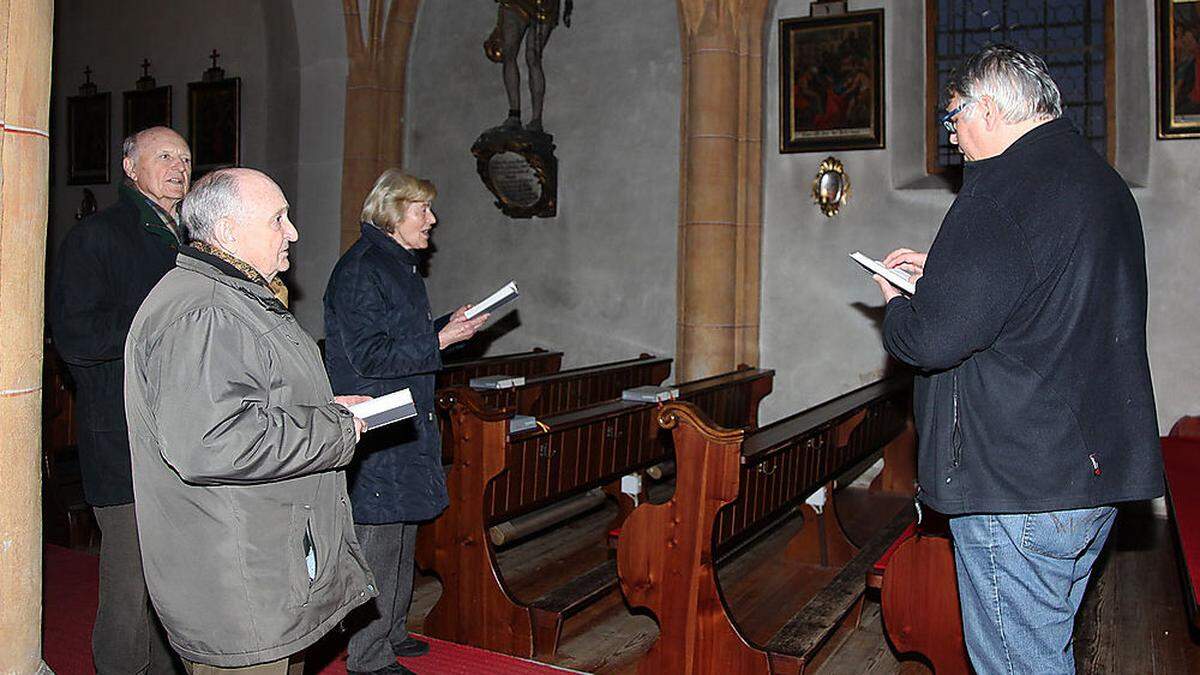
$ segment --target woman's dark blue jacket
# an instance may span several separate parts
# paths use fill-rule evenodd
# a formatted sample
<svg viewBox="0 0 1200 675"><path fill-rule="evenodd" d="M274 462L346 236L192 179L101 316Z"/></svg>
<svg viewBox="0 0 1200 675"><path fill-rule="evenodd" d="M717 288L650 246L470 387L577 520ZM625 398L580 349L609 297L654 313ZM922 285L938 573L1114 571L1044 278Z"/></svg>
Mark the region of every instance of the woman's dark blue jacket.
<svg viewBox="0 0 1200 675"><path fill-rule="evenodd" d="M437 333L450 316L433 319L417 256L371 224L363 224L361 238L344 254L335 267L324 296L326 346L325 363L335 394L380 396L405 387L410 388L418 416L363 435L355 463L350 469L352 511L356 523L379 524L427 520L438 516L448 503L434 403L435 373L442 366Z"/></svg>

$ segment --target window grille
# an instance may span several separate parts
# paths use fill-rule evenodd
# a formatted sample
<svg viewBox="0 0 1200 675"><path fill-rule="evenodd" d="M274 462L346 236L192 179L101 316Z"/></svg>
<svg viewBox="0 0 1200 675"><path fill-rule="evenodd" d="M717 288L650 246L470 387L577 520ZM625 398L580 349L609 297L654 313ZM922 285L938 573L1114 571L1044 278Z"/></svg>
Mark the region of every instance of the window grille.
<svg viewBox="0 0 1200 675"><path fill-rule="evenodd" d="M927 169L931 174L961 168L962 158L957 147L949 143L949 134L937 121L945 103L944 88L950 72L968 56L990 43L1005 42L1033 51L1043 57L1062 95L1065 117L1071 119L1098 152L1112 160L1113 149L1112 108L1112 0L927 0Z"/></svg>

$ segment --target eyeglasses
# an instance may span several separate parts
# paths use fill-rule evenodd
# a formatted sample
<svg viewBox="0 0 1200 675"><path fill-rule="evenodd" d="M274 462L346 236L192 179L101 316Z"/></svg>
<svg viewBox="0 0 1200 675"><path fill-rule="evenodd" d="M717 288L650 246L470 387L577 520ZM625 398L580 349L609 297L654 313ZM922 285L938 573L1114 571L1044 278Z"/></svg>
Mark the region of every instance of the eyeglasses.
<svg viewBox="0 0 1200 675"><path fill-rule="evenodd" d="M960 105L955 109L940 116L939 120L942 125L949 133L954 134L956 133L956 124L953 120L954 117L974 103L973 101L969 101Z"/></svg>

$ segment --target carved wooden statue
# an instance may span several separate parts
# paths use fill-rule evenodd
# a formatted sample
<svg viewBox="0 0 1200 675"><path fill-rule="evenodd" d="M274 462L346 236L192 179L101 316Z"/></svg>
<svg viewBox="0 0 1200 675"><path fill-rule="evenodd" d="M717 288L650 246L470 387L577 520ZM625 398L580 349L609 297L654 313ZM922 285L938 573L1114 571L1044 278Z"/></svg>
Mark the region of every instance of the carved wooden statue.
<svg viewBox="0 0 1200 675"><path fill-rule="evenodd" d="M503 64L503 77L509 104L509 115L499 128L508 131L521 129L520 72L516 57L524 40L531 101L530 118L525 130L537 132L543 131L542 117L545 93L545 79L542 64L542 53L553 30L561 20L569 28L573 1L566 0L565 11L559 13L563 0L496 0L499 5L497 25L484 44L485 53L492 60Z"/></svg>

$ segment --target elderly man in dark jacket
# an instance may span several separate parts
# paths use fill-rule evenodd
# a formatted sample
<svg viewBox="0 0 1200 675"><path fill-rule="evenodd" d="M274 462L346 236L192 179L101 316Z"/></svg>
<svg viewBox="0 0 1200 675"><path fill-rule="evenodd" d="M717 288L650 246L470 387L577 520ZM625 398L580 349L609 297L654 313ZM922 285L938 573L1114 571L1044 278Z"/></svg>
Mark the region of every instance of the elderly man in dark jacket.
<svg viewBox="0 0 1200 675"><path fill-rule="evenodd" d="M966 160L963 185L927 256L907 249L894 250L883 262L919 275L915 293L907 299L877 276L887 302L883 342L893 356L920 369L914 395L920 442L920 501L951 516L966 644L979 673L1075 673L1070 643L1075 616L1094 563L1114 522L1115 503L1157 497L1163 490L1157 423L1146 350L1147 281L1142 229L1136 203L1122 179L1061 114L1060 94L1039 56L996 44L967 59L951 80L945 121Z"/></svg>
<svg viewBox="0 0 1200 675"><path fill-rule="evenodd" d="M68 233L55 258L48 317L55 346L68 365L75 383L79 416L78 443L85 495L101 529L99 604L92 637L93 658L98 673L170 672L173 660L148 601L137 540L123 394L123 350L130 323L148 292L174 265L182 234L176 220L176 207L188 189L191 172L191 152L183 139L169 128L157 127L141 131L123 142L123 167L128 179L118 188L119 202L86 219Z"/></svg>
<svg viewBox="0 0 1200 675"><path fill-rule="evenodd" d="M337 262L325 294L326 365L335 393L378 396L409 387L418 413L415 421L380 430L365 441L359 464L352 473L351 497L356 532L381 590L366 624L350 638L347 668L350 672L407 673L394 657L424 654L429 647L407 634L406 619L412 591L414 546L418 522L435 518L448 504L434 404L435 373L441 366L440 350L471 337L488 318L487 313L468 320L463 315L469 305L436 320L432 317L417 252L428 247L430 230L436 221L429 207L437 192L432 184L390 168L379 178L365 202L362 214L362 236Z"/></svg>
<svg viewBox="0 0 1200 675"><path fill-rule="evenodd" d="M262 173L248 169L225 169L206 175L183 203L182 216L195 241L180 251L177 265L151 292L134 319L126 346L125 402L128 413L134 490L142 552L150 594L173 644L193 675L251 668L256 675L278 675L303 668L298 654L334 627L350 610L375 596L374 582L354 538L343 468L352 460L363 425L346 407L366 398L333 396L316 345L278 298L272 283L289 265L289 245L299 237L288 216L288 203L278 186Z"/></svg>

